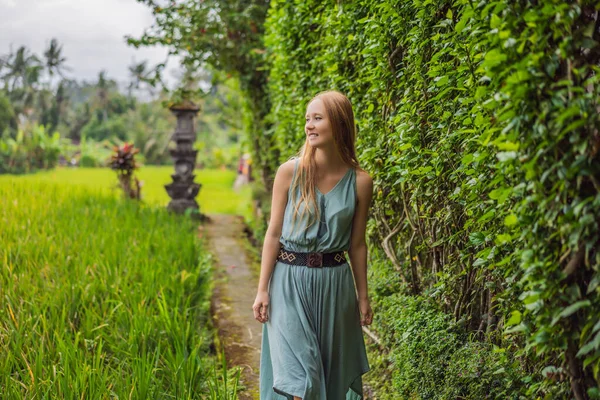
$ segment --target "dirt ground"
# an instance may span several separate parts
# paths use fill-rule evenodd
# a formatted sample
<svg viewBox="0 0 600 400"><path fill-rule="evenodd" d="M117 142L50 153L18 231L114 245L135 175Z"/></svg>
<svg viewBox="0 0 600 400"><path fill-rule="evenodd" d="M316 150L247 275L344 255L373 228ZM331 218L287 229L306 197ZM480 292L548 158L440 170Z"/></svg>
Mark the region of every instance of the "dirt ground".
<svg viewBox="0 0 600 400"><path fill-rule="evenodd" d="M247 239L244 233L243 219L239 216L221 215L210 215L210 221L201 226L201 234L206 234L217 268L215 287L212 305L214 322L218 331L219 339L224 350L229 367L238 366L242 368L241 383L246 389L238 394L240 400L250 400L259 399L259 368L262 325L254 319L252 309L258 283L257 274L252 271L250 258L246 251L247 245Z"/></svg>

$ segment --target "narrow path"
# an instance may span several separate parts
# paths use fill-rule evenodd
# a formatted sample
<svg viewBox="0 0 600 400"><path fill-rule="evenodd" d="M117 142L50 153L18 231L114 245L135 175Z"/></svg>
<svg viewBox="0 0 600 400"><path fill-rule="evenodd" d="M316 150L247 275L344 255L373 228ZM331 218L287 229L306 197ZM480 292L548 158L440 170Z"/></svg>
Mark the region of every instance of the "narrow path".
<svg viewBox="0 0 600 400"><path fill-rule="evenodd" d="M240 400L250 400L259 399L259 369L261 334L262 325L255 320L251 308L256 294L257 278L250 268L250 260L246 253L247 244L244 233L243 219L239 216L221 215L210 215L210 221L200 227L208 239L211 251L215 258L215 264L217 268L214 295L212 301L212 307L214 322L218 332L222 347L224 348L229 367L238 366L242 368L241 383L247 388L238 395Z"/></svg>

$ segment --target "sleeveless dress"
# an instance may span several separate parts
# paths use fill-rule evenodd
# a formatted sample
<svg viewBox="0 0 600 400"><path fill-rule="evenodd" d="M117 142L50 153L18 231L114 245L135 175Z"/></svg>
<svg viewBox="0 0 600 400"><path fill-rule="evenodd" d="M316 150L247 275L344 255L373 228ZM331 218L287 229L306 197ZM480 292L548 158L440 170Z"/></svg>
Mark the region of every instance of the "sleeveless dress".
<svg viewBox="0 0 600 400"><path fill-rule="evenodd" d="M294 395L306 400L362 400L362 374L369 371L352 270L348 263L333 267L311 268L304 266L292 266L277 261L269 285L270 302L269 319L263 326L262 347L260 365L260 400L292 400ZM299 187L294 198L290 186L280 241L284 249L299 252L321 252L348 251L350 243L352 223L356 202L356 171L351 167L341 180L326 195L316 189L317 200L321 214L321 221L305 229L307 222L298 218L292 227L293 201L300 197ZM299 166L296 158L294 177Z"/></svg>

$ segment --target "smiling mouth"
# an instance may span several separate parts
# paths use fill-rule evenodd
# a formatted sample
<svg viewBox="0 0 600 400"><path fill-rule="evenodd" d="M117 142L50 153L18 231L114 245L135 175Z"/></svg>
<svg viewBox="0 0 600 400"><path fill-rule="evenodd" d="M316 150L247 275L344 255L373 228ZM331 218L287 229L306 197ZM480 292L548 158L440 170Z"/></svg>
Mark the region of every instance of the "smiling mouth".
<svg viewBox="0 0 600 400"><path fill-rule="evenodd" d="M319 135L315 133L312 133L308 135L308 138L316 137L320 136Z"/></svg>

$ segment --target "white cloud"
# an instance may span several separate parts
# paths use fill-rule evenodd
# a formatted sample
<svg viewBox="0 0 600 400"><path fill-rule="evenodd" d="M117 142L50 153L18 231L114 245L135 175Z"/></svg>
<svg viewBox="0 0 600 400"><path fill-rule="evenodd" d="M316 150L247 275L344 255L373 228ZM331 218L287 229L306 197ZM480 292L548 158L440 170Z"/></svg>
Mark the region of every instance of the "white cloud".
<svg viewBox="0 0 600 400"><path fill-rule="evenodd" d="M16 6L16 1L14 0L0 0L0 6L3 6L12 8Z"/></svg>
<svg viewBox="0 0 600 400"><path fill-rule="evenodd" d="M147 59L151 65L164 61L167 53L165 48L146 48L136 49L126 44L125 35L140 36L146 28L151 26L153 19L149 8L133 0L18 0L0 0L0 54L7 54L10 45L16 48L22 45L41 55L51 38L56 38L63 46L63 53L71 70L69 75L77 79L95 80L100 70L106 70L109 77L122 81L128 80L128 67L134 60L138 62Z"/></svg>

